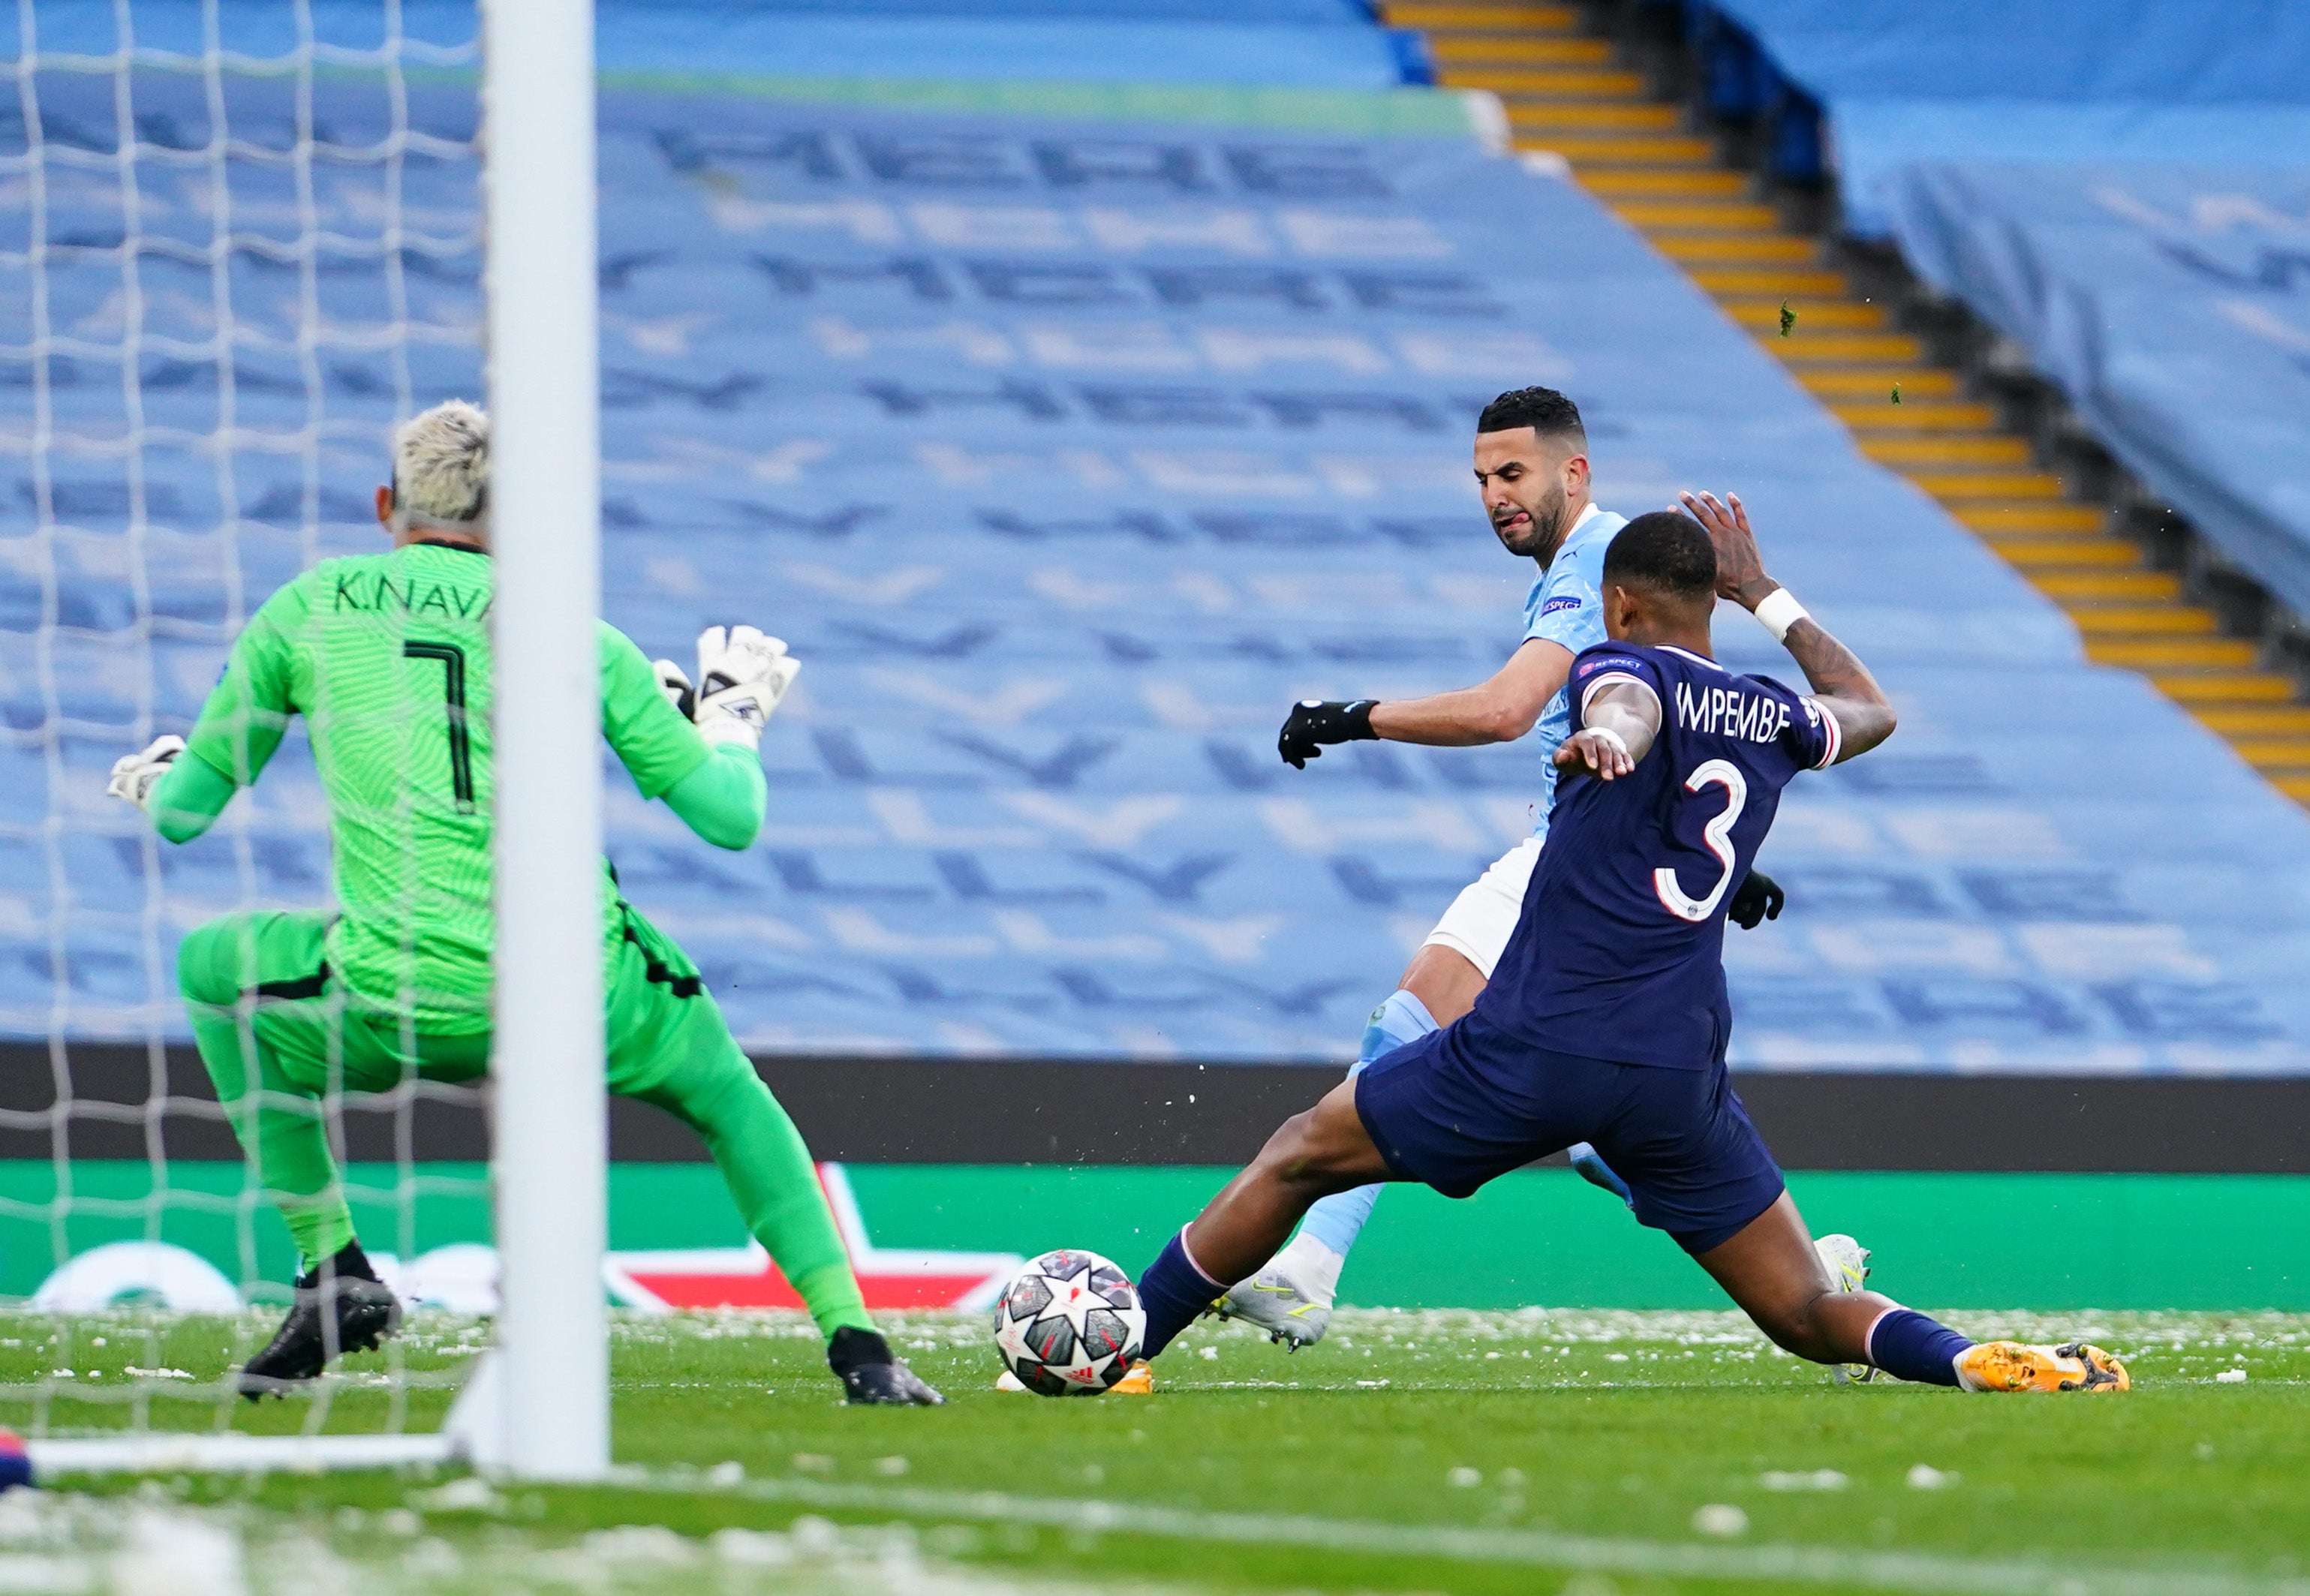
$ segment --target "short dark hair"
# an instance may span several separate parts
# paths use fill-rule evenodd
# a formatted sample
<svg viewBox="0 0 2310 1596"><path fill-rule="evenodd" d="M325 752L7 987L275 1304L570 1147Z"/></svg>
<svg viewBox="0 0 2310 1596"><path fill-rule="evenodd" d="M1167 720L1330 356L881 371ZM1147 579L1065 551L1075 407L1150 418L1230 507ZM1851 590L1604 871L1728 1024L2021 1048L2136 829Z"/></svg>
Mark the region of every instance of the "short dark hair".
<svg viewBox="0 0 2310 1596"><path fill-rule="evenodd" d="M1577 405L1562 393L1542 386L1530 386L1502 393L1489 403L1481 413L1476 429L1479 433L1500 431L1530 426L1542 438L1572 438L1585 445L1585 427Z"/></svg>
<svg viewBox="0 0 2310 1596"><path fill-rule="evenodd" d="M1717 563L1708 533L1697 520L1682 512L1663 510L1646 514L1630 520L1612 537L1607 548L1602 571L1603 581L1626 586L1645 585L1675 597L1697 600L1713 595L1717 581Z"/></svg>

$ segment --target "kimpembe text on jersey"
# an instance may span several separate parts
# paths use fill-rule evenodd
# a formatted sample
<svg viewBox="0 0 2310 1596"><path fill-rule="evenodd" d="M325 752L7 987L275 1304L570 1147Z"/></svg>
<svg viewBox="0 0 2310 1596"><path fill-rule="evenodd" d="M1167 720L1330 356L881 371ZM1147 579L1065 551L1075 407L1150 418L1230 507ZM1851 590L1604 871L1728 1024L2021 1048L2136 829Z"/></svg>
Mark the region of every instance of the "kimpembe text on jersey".
<svg viewBox="0 0 2310 1596"><path fill-rule="evenodd" d="M1673 687L1677 724L1685 730L1762 743L1774 742L1785 731L1793 719L1789 706L1773 698L1729 686L1704 687L1680 681ZM1801 701L1809 718L1817 725L1820 713L1808 701Z"/></svg>

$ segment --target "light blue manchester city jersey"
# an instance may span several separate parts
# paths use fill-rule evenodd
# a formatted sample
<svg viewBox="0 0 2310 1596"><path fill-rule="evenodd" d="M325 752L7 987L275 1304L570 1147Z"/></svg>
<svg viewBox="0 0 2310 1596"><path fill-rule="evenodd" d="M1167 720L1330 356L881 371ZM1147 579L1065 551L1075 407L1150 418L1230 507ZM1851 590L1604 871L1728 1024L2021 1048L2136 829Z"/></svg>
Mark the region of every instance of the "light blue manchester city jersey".
<svg viewBox="0 0 2310 1596"><path fill-rule="evenodd" d="M1533 587L1526 602L1524 642L1538 638L1559 645L1574 655L1607 640L1601 608L1601 576L1608 544L1628 518L1599 508L1590 505ZM1546 762L1571 729L1568 691L1561 688L1549 702L1531 734ZM1544 762L1533 835L1545 837L1557 783L1557 772L1552 764Z"/></svg>

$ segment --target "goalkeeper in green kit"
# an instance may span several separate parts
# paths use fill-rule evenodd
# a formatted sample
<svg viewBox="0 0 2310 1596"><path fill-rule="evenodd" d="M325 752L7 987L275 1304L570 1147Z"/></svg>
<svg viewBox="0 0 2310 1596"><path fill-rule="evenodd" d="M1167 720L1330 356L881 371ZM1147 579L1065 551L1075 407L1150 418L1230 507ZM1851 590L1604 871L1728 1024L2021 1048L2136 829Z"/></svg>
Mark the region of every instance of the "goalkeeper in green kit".
<svg viewBox="0 0 2310 1596"><path fill-rule="evenodd" d="M252 911L226 915L193 931L179 949L179 983L216 1095L293 1236L305 1268L282 1328L241 1370L239 1390L253 1399L317 1376L339 1350L370 1349L399 1326L400 1306L363 1255L329 1148L324 1099L337 1091L387 1091L410 1079L466 1082L487 1072L491 1038L492 566L488 552L488 421L475 407L453 400L414 418L396 434L393 486L377 490L390 552L327 560L277 591L248 622L188 740L168 736L115 765L109 791L142 808L171 843L196 837L268 762L293 715L303 714L330 811L337 911ZM853 1402L935 1404L943 1400L895 1357L868 1315L803 1141L736 1045L689 958L621 898L606 870L602 889L608 1086L680 1116L703 1136L743 1217L827 1334L829 1362ZM768 797L757 750L763 726L800 667L779 642L745 626L700 638L698 685L604 623L599 628L601 712L605 736L646 798L662 799L703 840L733 850L751 845Z"/></svg>

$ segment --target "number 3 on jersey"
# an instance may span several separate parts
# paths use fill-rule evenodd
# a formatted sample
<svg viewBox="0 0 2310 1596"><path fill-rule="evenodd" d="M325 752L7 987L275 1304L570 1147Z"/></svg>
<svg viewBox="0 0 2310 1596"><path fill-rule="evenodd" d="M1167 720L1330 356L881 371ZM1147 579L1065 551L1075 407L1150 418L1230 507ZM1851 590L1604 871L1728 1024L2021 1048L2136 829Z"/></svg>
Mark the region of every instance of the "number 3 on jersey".
<svg viewBox="0 0 2310 1596"><path fill-rule="evenodd" d="M1687 922L1700 923L1715 912L1732 884L1737 856L1729 837L1745 805L1749 786L1741 769L1729 761L1715 758L1698 766L1682 784L1687 791L1698 794L1711 784L1724 786L1728 798L1724 811L1706 823L1702 836L1706 847L1722 862L1722 875L1705 898L1695 900L1684 893L1674 870L1664 866L1654 869L1654 880L1656 895L1671 914Z"/></svg>

